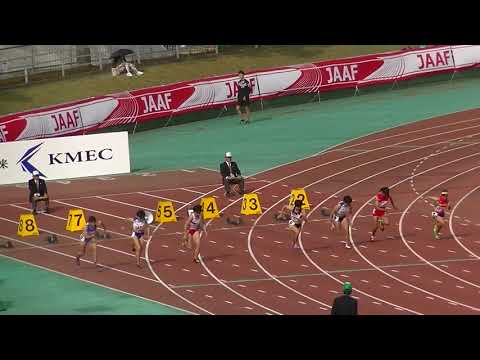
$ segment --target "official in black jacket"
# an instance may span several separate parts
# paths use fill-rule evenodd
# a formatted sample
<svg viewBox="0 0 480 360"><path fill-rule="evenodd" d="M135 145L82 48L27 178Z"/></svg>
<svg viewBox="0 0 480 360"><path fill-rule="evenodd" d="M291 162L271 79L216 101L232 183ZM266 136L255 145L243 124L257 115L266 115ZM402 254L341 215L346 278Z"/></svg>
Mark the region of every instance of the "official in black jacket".
<svg viewBox="0 0 480 360"><path fill-rule="evenodd" d="M28 183L29 188L30 192L29 196L29 200L32 204L33 214L37 214L37 203L44 200L46 209L45 210L48 214L49 210L49 200L47 188L45 180L39 178L39 171L33 171L32 173L33 177Z"/></svg>
<svg viewBox="0 0 480 360"><path fill-rule="evenodd" d="M351 297L352 289L352 284L346 281L343 285L343 289L344 295L335 298L331 311L331 315L358 315L358 305L357 300Z"/></svg>
<svg viewBox="0 0 480 360"><path fill-rule="evenodd" d="M238 93L236 109L240 117L242 123L247 125L250 121L250 99L249 97L252 90L249 81L244 78L245 74L241 69L238 74L239 78L237 83L238 89ZM242 113L242 109L243 107L246 113Z"/></svg>
<svg viewBox="0 0 480 360"><path fill-rule="evenodd" d="M240 194L244 194L244 179L241 175L241 173L236 162L232 161L232 156L230 152L225 153L225 162L220 164L220 170L225 190L227 196L231 195L231 184L238 184L240 189Z"/></svg>

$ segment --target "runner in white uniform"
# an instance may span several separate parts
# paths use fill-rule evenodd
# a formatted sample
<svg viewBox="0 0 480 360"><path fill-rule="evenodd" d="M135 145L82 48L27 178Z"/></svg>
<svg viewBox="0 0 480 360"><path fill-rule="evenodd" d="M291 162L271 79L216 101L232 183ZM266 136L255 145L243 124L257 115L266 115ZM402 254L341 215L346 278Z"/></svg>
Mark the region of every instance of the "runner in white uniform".
<svg viewBox="0 0 480 360"><path fill-rule="evenodd" d="M346 232L346 242L345 247L349 249L350 247L349 242L350 244L349 233L349 227L351 224L351 220L352 208L351 206L352 200L351 196L348 195L343 198L343 200L336 205L332 210L330 214L331 225L330 228L331 231L340 231L340 224Z"/></svg>
<svg viewBox="0 0 480 360"><path fill-rule="evenodd" d="M200 263L199 255L200 249L200 242L202 234L203 233L207 234L202 216L202 209L201 205L195 205L193 208L193 212L188 218L185 224L185 232L183 241L182 245L190 249L193 241L194 247L194 263Z"/></svg>
<svg viewBox="0 0 480 360"><path fill-rule="evenodd" d="M302 208L302 204L303 204L302 200L296 200L290 214L290 218L289 225L287 229L292 231L296 234L292 244L294 248L299 248L298 242L298 238L303 225L306 221L306 213Z"/></svg>
<svg viewBox="0 0 480 360"><path fill-rule="evenodd" d="M146 241L150 240L150 229L147 224L145 210L138 210L134 219L125 219L128 221L133 221L132 226L132 233L131 237L133 241L132 249L136 254L136 263L138 267L141 267L140 262L141 253ZM145 238L145 228L147 231L147 238Z"/></svg>

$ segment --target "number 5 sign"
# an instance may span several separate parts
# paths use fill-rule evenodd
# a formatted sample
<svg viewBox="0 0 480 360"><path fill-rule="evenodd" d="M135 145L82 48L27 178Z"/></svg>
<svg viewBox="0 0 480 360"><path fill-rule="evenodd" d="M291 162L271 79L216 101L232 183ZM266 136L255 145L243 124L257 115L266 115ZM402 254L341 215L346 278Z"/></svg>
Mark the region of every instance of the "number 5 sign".
<svg viewBox="0 0 480 360"><path fill-rule="evenodd" d="M175 215L175 211L173 205L171 201L159 201L158 203L156 212L155 217L155 222L160 223L176 222L177 220Z"/></svg>

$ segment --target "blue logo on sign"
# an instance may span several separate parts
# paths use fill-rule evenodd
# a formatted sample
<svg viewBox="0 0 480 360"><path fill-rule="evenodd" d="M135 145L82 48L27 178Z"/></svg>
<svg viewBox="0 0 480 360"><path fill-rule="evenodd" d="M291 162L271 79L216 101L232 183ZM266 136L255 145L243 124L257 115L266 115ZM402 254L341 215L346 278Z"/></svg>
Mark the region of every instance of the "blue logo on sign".
<svg viewBox="0 0 480 360"><path fill-rule="evenodd" d="M38 152L40 147L43 143L41 143L27 150L17 163L18 166L19 162L23 171L32 174L33 171L38 171L40 176L45 177L46 177L44 174L28 161Z"/></svg>

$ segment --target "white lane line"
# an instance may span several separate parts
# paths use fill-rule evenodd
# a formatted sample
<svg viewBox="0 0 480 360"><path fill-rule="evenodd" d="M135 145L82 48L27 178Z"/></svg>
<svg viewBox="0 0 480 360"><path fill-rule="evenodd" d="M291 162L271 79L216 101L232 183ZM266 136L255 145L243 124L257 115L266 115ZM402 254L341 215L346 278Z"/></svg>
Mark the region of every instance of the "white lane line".
<svg viewBox="0 0 480 360"><path fill-rule="evenodd" d="M403 293L410 294L414 294L412 292L405 290L403 290Z"/></svg>
<svg viewBox="0 0 480 360"><path fill-rule="evenodd" d="M121 204L127 206L133 207L139 209L137 208L142 208L146 210L151 210L149 211L155 212L155 209L149 208L146 207L141 205L129 203L124 202L107 198L105 197L100 196L96 196L94 197L102 200Z"/></svg>
<svg viewBox="0 0 480 360"><path fill-rule="evenodd" d="M203 195L207 194L206 193L198 191L185 188L180 188L180 189L185 191L199 194Z"/></svg>
<svg viewBox="0 0 480 360"><path fill-rule="evenodd" d="M145 192L136 192L139 194L144 195L149 197L158 198L158 199L170 201L178 203L185 205L188 205L189 203L181 201L174 199L168 198L163 196L159 196L151 194L149 194Z"/></svg>
<svg viewBox="0 0 480 360"><path fill-rule="evenodd" d="M102 287L108 289L112 291L121 293L136 297L144 300L152 302L178 310L186 312L195 315L193 312L183 309L151 299L146 298L139 295L111 287L75 276L65 273L61 272L39 265L35 264L22 260L12 257L6 256L0 253L0 256L7 258L11 260L19 262L42 269L48 271L64 276L72 278L86 283L91 284ZM94 263L87 260L83 259L81 260L92 264ZM60 253L64 256L71 257L68 254ZM43 249L48 251L52 250L41 247ZM110 268L116 271L118 269ZM9 240L15 241L15 239L11 239ZM107 265L103 267L109 268Z"/></svg>

